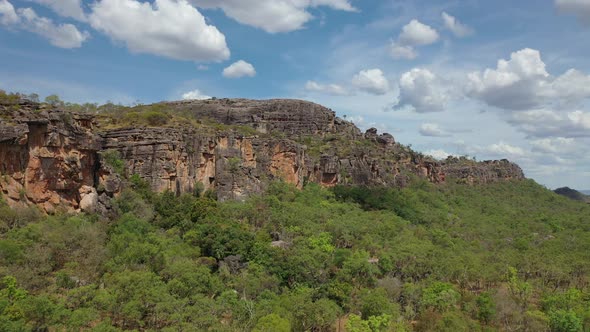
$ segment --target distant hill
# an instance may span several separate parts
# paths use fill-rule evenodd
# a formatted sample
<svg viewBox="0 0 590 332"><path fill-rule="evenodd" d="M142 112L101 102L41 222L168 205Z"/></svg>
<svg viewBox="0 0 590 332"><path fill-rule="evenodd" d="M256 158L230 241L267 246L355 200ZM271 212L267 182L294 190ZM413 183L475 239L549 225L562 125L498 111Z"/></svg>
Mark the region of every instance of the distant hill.
<svg viewBox="0 0 590 332"><path fill-rule="evenodd" d="M590 203L590 196L587 195L579 191L572 189L568 187L563 187L555 190L553 191L556 193L574 200L582 201Z"/></svg>
<svg viewBox="0 0 590 332"><path fill-rule="evenodd" d="M590 190L581 190L580 192L586 195L590 195Z"/></svg>

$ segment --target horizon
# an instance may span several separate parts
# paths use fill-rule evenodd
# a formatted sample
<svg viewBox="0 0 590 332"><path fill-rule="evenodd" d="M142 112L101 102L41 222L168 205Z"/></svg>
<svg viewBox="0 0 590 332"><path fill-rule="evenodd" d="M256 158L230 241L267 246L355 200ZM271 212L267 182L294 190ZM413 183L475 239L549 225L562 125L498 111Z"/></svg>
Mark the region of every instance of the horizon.
<svg viewBox="0 0 590 332"><path fill-rule="evenodd" d="M283 1L284 7L271 6L278 0L251 1L165 0L106 0L92 1L0 0L0 62L0 88L8 92L37 93L44 97L53 93L70 102L112 102L128 104L228 96L251 99L303 99L326 106L364 130L372 126L419 151L441 159L449 155L475 156L477 160L508 159L520 165L528 177L549 188L570 187L582 191L590 190L590 62L590 45L579 41L586 40L590 31L590 3L571 0L519 1L501 0L493 3L477 0L439 2L331 0L301 2Z"/></svg>

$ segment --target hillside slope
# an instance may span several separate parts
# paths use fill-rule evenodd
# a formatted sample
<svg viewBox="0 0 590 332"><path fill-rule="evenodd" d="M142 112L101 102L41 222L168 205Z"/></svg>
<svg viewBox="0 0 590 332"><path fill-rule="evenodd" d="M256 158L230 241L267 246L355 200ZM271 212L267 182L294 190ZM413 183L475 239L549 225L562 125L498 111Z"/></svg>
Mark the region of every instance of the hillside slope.
<svg viewBox="0 0 590 332"><path fill-rule="evenodd" d="M88 214L43 216L31 209L12 210L0 204L0 331L76 330L115 331L441 331L584 331L590 329L590 206L560 196L529 180L468 186L449 182L437 185L417 180L404 189L339 186L328 190L310 182L301 190L281 182L270 183L267 193L248 198L243 202L219 202L207 196L153 194L146 183L136 179L113 203L118 217L107 219Z"/></svg>

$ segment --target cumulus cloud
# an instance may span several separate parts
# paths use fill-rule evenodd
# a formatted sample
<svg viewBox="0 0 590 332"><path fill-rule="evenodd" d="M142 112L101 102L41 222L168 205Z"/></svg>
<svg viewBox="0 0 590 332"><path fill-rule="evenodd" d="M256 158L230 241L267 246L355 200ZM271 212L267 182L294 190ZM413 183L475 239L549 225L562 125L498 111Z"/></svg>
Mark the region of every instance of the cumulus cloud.
<svg viewBox="0 0 590 332"><path fill-rule="evenodd" d="M559 11L566 13L575 15L582 21L590 24L590 2L586 0L555 0L555 4Z"/></svg>
<svg viewBox="0 0 590 332"><path fill-rule="evenodd" d="M93 28L104 33L115 41L124 43L130 51L138 53L147 53L182 60L207 61L217 61L229 59L230 52L226 44L225 37L215 26L208 25L202 14L185 0L156 0L152 3L133 0L102 0L94 3L88 20Z"/></svg>
<svg viewBox="0 0 590 332"><path fill-rule="evenodd" d="M559 137L554 138L549 138L534 140L530 142L533 147L533 152L538 152L543 153L554 154L571 153L579 150L577 145L575 139L571 138Z"/></svg>
<svg viewBox="0 0 590 332"><path fill-rule="evenodd" d="M89 35L87 32L80 32L73 24L56 24L50 19L38 16L34 10L30 8L26 8L24 9L19 9L18 14L22 23L22 28L47 38L52 45L62 48L77 48L81 47L82 43L88 39Z"/></svg>
<svg viewBox="0 0 590 332"><path fill-rule="evenodd" d="M551 98L558 98L567 102L570 101L575 102L590 97L590 75L587 75L575 69L569 69L568 71L551 82L549 89L546 92L546 97Z"/></svg>
<svg viewBox="0 0 590 332"><path fill-rule="evenodd" d="M19 22L19 18L16 12L14 7L11 3L6 0L0 0L0 24L3 25L10 25L15 24Z"/></svg>
<svg viewBox="0 0 590 332"><path fill-rule="evenodd" d="M353 77L352 82L353 86L358 89L365 92L376 95L382 95L387 93L390 88L389 83L380 69L371 69L367 70L363 70L361 71Z"/></svg>
<svg viewBox="0 0 590 332"><path fill-rule="evenodd" d="M394 42L392 42L390 46L390 52L391 56L395 59L406 59L410 60L415 59L418 55L414 47L412 46L408 46L400 45Z"/></svg>
<svg viewBox="0 0 590 332"><path fill-rule="evenodd" d="M366 70L362 70L353 76L349 84L325 84L314 81L307 81L305 87L306 91L338 96L350 95L354 95L358 92L363 92L374 95L384 95L390 91L390 85L382 70L378 69L370 69Z"/></svg>
<svg viewBox="0 0 590 332"><path fill-rule="evenodd" d="M437 31L431 27L427 25L422 23L415 19L412 20L412 21L403 27L398 39L399 42L404 45L411 45L415 46L424 45L428 45L438 41L439 35Z"/></svg>
<svg viewBox="0 0 590 332"><path fill-rule="evenodd" d="M437 31L428 25L422 23L415 19L413 19L408 24L403 27L401 32L396 41L391 42L390 47L390 53L393 58L398 59L412 59L416 58L418 54L415 48L417 46L421 46L433 44L439 40L439 35Z"/></svg>
<svg viewBox="0 0 590 332"><path fill-rule="evenodd" d="M516 156L517 157L526 155L526 151L519 147L508 144L504 142L498 142L500 143L493 144L484 149L483 151L489 154L501 157L512 157Z"/></svg>
<svg viewBox="0 0 590 332"><path fill-rule="evenodd" d="M311 7L325 6L337 10L352 12L356 10L348 0L192 0L199 8L215 8L220 9L229 17L240 23L262 29L267 32L274 33L288 32L301 29L309 21L314 17L306 10Z"/></svg>
<svg viewBox="0 0 590 332"><path fill-rule="evenodd" d="M426 124L422 124L419 130L420 134L424 136L433 137L447 137L451 136L451 134L441 128L438 124L432 123L424 123Z"/></svg>
<svg viewBox="0 0 590 332"><path fill-rule="evenodd" d="M546 66L542 59L539 51L527 48L511 54L510 60L499 60L496 69L487 69L483 72L473 72L468 75L467 95L480 100L491 106L509 110L527 110L543 108L549 105L566 105L570 107L584 99L590 97L590 77L576 70L572 69L557 78L550 75L546 70Z"/></svg>
<svg viewBox="0 0 590 332"><path fill-rule="evenodd" d="M563 112L552 110L540 109L542 110L532 110L520 112L515 112L510 114L508 121L510 123L526 134L530 137L590 137L590 113L578 110L569 112Z"/></svg>
<svg viewBox="0 0 590 332"><path fill-rule="evenodd" d="M71 24L57 24L48 18L38 16L36 12L30 8L22 8L15 10L14 6L6 0L0 0L0 25L7 25L15 28L29 31L48 39L51 44L57 47L64 48L77 48L81 47L82 43L88 39L90 35L85 31L81 31L75 26Z"/></svg>
<svg viewBox="0 0 590 332"><path fill-rule="evenodd" d="M441 149L434 149L426 151L425 150L424 154L432 157L438 160L444 160L448 158L449 156L453 156L453 154L447 152Z"/></svg>
<svg viewBox="0 0 590 332"><path fill-rule="evenodd" d="M73 18L77 20L83 21L87 18L82 8L81 0L29 0L46 6L50 8L54 11L59 15L65 17L69 17Z"/></svg>
<svg viewBox="0 0 590 332"><path fill-rule="evenodd" d="M455 36L460 37L465 37L473 34L475 32L471 28L465 25L460 22L453 16L445 12L444 11L441 15L444 22L445 27L452 32Z"/></svg>
<svg viewBox="0 0 590 332"><path fill-rule="evenodd" d="M484 146L476 145L470 145L460 144L459 150L466 155L474 155L481 156L484 158L498 159L523 160L527 160L531 157L531 153L522 148L502 141L499 142Z"/></svg>
<svg viewBox="0 0 590 332"><path fill-rule="evenodd" d="M183 94L182 97L183 100L203 100L210 99L213 97L203 94L199 89L195 89L195 90L190 91Z"/></svg>
<svg viewBox="0 0 590 332"><path fill-rule="evenodd" d="M227 78L255 77L256 71L253 65L243 60L239 60L229 66L223 70L223 76Z"/></svg>
<svg viewBox="0 0 590 332"><path fill-rule="evenodd" d="M332 95L340 96L349 95L349 93L347 89L340 85L334 84L324 84L318 83L314 81L308 81L305 86L305 90L310 92L314 92Z"/></svg>
<svg viewBox="0 0 590 332"><path fill-rule="evenodd" d="M393 108L398 109L409 107L419 113L437 112L444 111L446 103L449 99L449 94L442 85L439 78L427 69L417 68L403 74L400 79L399 84L400 93L398 103Z"/></svg>

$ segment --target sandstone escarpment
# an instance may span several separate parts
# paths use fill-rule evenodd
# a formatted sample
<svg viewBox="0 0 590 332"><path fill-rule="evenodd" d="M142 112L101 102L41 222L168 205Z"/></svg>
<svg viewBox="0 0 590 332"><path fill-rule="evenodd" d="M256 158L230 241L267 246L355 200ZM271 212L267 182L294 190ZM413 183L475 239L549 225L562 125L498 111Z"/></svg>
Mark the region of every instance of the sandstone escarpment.
<svg viewBox="0 0 590 332"><path fill-rule="evenodd" d="M320 105L305 101L284 99L264 100L232 99L217 99L213 100L196 100L164 103L165 106L180 111L188 112L196 118L207 119L227 125L244 125L252 127L261 133L281 132L287 135L324 135L335 131L335 113Z"/></svg>
<svg viewBox="0 0 590 332"><path fill-rule="evenodd" d="M173 126L126 125L109 126L99 123L93 115L72 113L44 105L26 102L16 105L0 105L0 173L0 190L9 204L37 204L49 213L61 208L73 211L108 210L110 199L120 193L125 179L135 175L146 181L157 192L170 191L178 194L215 189L220 200L241 199L264 190L272 179L281 179L300 187L309 182L315 182L327 187L339 184L405 186L414 175L438 184L455 178L467 183L481 183L524 178L522 170L516 165L504 160L479 163L462 159L449 159L441 163L424 156L396 142L393 136L370 129L364 134L350 122L337 118L334 112L317 104L296 100L279 100L257 101L238 99L214 100L165 103L156 104L157 109L184 117ZM235 129L243 127L252 128L246 131Z"/></svg>
<svg viewBox="0 0 590 332"><path fill-rule="evenodd" d="M70 114L54 110L43 110L35 108L35 112L28 111L27 105L22 105L21 111L15 113L12 119L14 123L1 122L0 127L0 187L5 197L11 202L17 202L37 204L49 212L61 206L77 209L87 195L95 196L96 171L99 166L96 152L101 149L99 136L93 133L92 121L90 117Z"/></svg>
<svg viewBox="0 0 590 332"><path fill-rule="evenodd" d="M514 180L523 179L524 175L521 168L517 165L505 159L501 160L485 161L477 163L473 162L461 162L455 158L450 157L442 167L446 175L453 178L460 179L464 182L471 184L478 183L482 184L506 180Z"/></svg>

